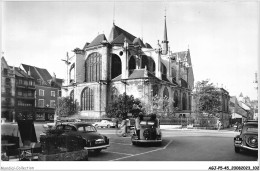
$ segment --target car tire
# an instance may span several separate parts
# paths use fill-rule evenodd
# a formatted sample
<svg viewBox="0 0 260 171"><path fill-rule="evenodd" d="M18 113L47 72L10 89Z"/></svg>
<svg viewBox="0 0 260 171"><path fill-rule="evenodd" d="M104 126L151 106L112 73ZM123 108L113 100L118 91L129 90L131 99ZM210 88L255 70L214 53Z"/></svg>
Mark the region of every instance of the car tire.
<svg viewBox="0 0 260 171"><path fill-rule="evenodd" d="M94 152L96 153L100 153L102 149L95 149Z"/></svg>
<svg viewBox="0 0 260 171"><path fill-rule="evenodd" d="M107 127L108 128L112 127L108 124Z"/></svg>
<svg viewBox="0 0 260 171"><path fill-rule="evenodd" d="M235 147L235 152L238 153L240 152L240 148L239 147Z"/></svg>

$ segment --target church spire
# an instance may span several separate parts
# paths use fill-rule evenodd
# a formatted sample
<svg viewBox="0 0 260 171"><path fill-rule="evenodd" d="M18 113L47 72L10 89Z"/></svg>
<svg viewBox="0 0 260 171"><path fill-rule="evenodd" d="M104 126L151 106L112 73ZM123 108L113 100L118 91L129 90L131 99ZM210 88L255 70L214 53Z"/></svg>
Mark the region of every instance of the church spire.
<svg viewBox="0 0 260 171"><path fill-rule="evenodd" d="M166 18L166 9L165 11L165 17L164 15L165 19L164 34L162 44L162 54L164 54L164 55L168 53L168 42L169 42L167 37L167 33Z"/></svg>

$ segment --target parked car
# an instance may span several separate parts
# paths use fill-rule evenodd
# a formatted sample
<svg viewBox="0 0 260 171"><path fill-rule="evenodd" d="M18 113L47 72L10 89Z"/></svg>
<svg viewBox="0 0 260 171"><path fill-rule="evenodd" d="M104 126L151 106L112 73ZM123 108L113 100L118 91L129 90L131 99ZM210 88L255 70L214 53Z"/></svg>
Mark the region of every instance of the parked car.
<svg viewBox="0 0 260 171"><path fill-rule="evenodd" d="M258 121L254 120L251 120L244 122L240 130L239 129L240 133L241 134L237 135L234 139L234 143L235 151L237 153L239 153L241 149L244 149L254 151L258 151Z"/></svg>
<svg viewBox="0 0 260 171"><path fill-rule="evenodd" d="M151 120L151 117L144 117L144 118L140 123L141 128L140 129L140 139L137 138L139 137L135 134L131 137L132 143L133 145L137 145L140 143L155 143L159 145L162 143L162 136L160 128L160 125L158 120Z"/></svg>
<svg viewBox="0 0 260 171"><path fill-rule="evenodd" d="M68 122L66 123L59 123L56 127L55 129L58 130L64 131L64 133L71 133L76 134L80 136L84 139L85 139L85 145L84 149L90 150L94 150L95 152L99 152L103 149L107 149L105 148L109 147L109 139L108 137L97 132L96 127L95 128L92 124L83 122Z"/></svg>
<svg viewBox="0 0 260 171"><path fill-rule="evenodd" d="M115 127L116 123L113 122L108 120L101 120L100 122L96 122L92 125L96 127L105 127L110 128L111 127Z"/></svg>

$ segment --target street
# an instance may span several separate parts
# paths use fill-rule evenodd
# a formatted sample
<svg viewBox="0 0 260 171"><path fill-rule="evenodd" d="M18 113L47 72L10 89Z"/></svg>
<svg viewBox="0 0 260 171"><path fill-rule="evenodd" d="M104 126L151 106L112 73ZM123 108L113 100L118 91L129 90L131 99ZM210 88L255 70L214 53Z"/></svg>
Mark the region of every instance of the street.
<svg viewBox="0 0 260 171"><path fill-rule="evenodd" d="M186 130L182 129L178 130L162 130L163 141L161 146L149 146L147 145L133 146L131 142L130 137L117 137L115 128L98 128L98 132L102 134L107 135L110 139L110 147L106 149L101 151L101 153L97 154L90 152L89 155L89 161L257 161L257 154L245 151L241 151L240 153L235 153L234 149L233 138L239 132L220 130L221 131L213 130ZM17 129L17 125L5 124L1 126L2 134L12 134L13 131L16 136ZM43 128L41 124L35 124L37 138L39 141L39 134L42 132Z"/></svg>

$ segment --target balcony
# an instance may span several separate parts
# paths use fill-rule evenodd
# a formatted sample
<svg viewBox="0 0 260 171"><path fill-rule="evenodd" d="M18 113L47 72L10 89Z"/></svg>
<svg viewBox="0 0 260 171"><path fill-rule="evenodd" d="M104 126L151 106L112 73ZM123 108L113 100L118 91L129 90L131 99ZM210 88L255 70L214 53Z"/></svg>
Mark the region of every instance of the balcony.
<svg viewBox="0 0 260 171"><path fill-rule="evenodd" d="M35 99L35 97L33 96L16 96L17 99Z"/></svg>

